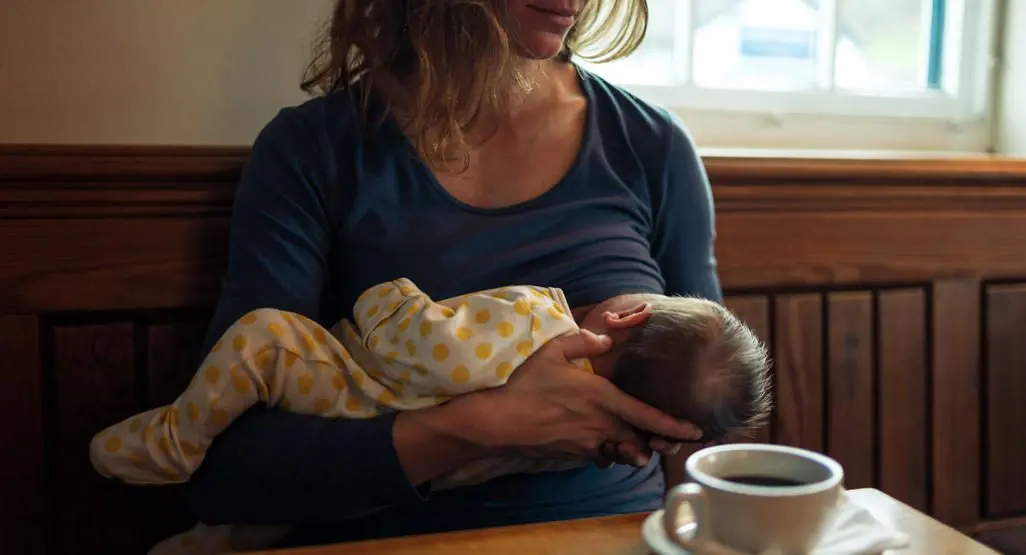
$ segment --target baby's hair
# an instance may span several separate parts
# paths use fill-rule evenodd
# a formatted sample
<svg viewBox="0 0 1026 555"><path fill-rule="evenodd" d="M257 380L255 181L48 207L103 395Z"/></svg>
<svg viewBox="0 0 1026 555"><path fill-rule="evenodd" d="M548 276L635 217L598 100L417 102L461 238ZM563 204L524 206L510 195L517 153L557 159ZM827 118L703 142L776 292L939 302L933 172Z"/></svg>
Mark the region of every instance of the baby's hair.
<svg viewBox="0 0 1026 555"><path fill-rule="evenodd" d="M751 329L721 304L700 298L641 295L638 300L652 305L652 313L645 323L637 327L625 343L615 369L614 381L622 390L671 415L692 422L703 431L702 441L718 441L731 432L750 433L766 422L772 407L770 364L767 349Z"/></svg>

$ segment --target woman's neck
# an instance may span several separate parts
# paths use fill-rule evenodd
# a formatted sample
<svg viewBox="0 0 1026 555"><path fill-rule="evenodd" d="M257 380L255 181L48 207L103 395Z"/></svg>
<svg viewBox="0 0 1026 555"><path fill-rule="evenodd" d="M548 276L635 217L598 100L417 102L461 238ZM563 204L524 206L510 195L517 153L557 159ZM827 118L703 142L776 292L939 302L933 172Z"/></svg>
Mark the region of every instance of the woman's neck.
<svg viewBox="0 0 1026 555"><path fill-rule="evenodd" d="M471 144L495 131L497 127L515 126L523 117L551 105L579 95L576 70L573 65L556 59L547 60L524 60L519 72L528 82L528 86L524 88L511 80L509 93L505 101L497 105L487 105L478 114L472 125L465 129L466 137Z"/></svg>
<svg viewBox="0 0 1026 555"><path fill-rule="evenodd" d="M463 130L464 145L480 145L496 134L501 128L516 129L520 121L538 111L544 111L546 107L580 95L576 70L572 64L558 59L535 60L521 59L518 69L521 77L527 81L527 86L522 82L518 83L512 72L507 85L508 90L498 92L505 99L498 103L483 103L474 115L474 119ZM409 115L405 108L414 105L413 89L401 80L381 80L373 84L376 94L388 99L392 118L403 128L407 126Z"/></svg>
<svg viewBox="0 0 1026 555"><path fill-rule="evenodd" d="M543 60L524 59L520 62L519 73L528 80L529 86L527 90L518 95L511 95L511 101L515 104L501 109L497 115L510 114L510 110L523 109L530 109L555 97L564 96L568 93L576 92L576 70L572 64L554 58ZM518 87L516 83L510 83L510 87Z"/></svg>

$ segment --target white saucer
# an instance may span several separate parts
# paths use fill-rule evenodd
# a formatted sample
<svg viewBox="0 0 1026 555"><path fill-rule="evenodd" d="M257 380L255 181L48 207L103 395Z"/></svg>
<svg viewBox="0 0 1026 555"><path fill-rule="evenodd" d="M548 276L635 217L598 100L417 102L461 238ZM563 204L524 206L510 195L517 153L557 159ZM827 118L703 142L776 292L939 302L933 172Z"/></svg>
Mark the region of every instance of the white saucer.
<svg viewBox="0 0 1026 555"><path fill-rule="evenodd" d="M642 527L642 536L647 546L657 555L694 555L691 551L685 549L672 542L666 533L663 523L664 510L657 510L648 516L645 520ZM695 533L696 525L692 517L687 510L681 511L682 523L679 530L682 536L688 537Z"/></svg>

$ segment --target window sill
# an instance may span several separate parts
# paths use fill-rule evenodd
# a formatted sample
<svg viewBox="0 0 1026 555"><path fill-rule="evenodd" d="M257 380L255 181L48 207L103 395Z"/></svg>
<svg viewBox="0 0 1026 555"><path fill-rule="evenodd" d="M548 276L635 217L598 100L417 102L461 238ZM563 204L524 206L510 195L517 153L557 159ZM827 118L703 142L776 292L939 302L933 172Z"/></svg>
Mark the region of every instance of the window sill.
<svg viewBox="0 0 1026 555"><path fill-rule="evenodd" d="M926 185L936 186L940 181L957 180L963 185L964 181L1001 179L1007 185L1026 185L1026 159L979 153L930 151L882 150L706 148L699 151L714 182L722 181L752 183L762 182L785 183L816 181L821 184L829 181L858 182L868 185L896 182L909 186Z"/></svg>
<svg viewBox="0 0 1026 555"><path fill-rule="evenodd" d="M705 159L714 158L790 159L817 160L827 159L834 160L935 160L939 159L972 160L999 160L1003 157L979 153L955 151L926 150L840 149L776 148L709 147L711 148L699 148L700 153Z"/></svg>

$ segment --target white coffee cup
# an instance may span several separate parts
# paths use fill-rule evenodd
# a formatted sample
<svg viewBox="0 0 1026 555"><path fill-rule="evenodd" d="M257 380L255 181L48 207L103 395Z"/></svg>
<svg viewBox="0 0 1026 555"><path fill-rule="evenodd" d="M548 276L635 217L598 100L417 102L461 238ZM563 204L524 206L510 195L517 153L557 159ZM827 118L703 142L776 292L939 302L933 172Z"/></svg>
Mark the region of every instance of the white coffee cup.
<svg viewBox="0 0 1026 555"><path fill-rule="evenodd" d="M792 447L763 444L729 444L699 450L687 459L686 470L691 482L674 487L667 495L663 527L671 541L697 554L735 552L754 555L769 553L784 555L810 554L819 542L843 496L843 469L834 459L811 451ZM686 536L680 533L680 513L688 504L694 516L695 532Z"/></svg>

